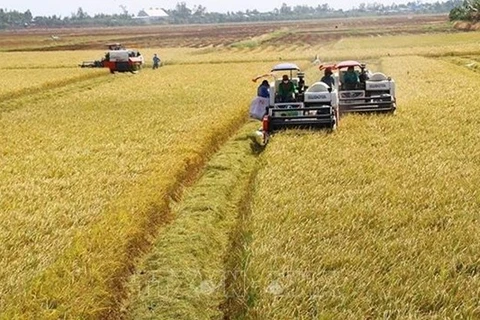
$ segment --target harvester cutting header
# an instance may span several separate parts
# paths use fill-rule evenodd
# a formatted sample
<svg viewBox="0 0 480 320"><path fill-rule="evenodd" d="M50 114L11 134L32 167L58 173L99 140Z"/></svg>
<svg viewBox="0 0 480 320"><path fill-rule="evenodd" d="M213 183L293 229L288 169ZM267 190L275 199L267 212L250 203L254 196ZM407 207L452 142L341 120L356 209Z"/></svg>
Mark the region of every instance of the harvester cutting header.
<svg viewBox="0 0 480 320"><path fill-rule="evenodd" d="M121 44L117 43L107 45L109 50L101 60L89 61L85 61L80 64L80 67L85 68L109 68L111 73L120 72L130 72L134 73L139 70L140 70L144 63L144 59L138 50L128 49L124 48Z"/></svg>

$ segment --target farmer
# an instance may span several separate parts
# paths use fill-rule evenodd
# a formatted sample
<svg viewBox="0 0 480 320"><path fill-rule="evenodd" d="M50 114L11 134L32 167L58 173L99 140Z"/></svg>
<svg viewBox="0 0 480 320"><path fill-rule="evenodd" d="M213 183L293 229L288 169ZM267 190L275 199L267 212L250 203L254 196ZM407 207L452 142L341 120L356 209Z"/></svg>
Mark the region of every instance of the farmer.
<svg viewBox="0 0 480 320"><path fill-rule="evenodd" d="M269 90L270 86L268 80L263 80L259 87L258 86L257 92L257 96L259 97L268 98L270 97L270 93Z"/></svg>
<svg viewBox="0 0 480 320"><path fill-rule="evenodd" d="M360 69L361 67L361 71L359 77L359 81L363 83L367 80L369 79L368 71L366 70L366 66L365 64L361 64Z"/></svg>
<svg viewBox="0 0 480 320"><path fill-rule="evenodd" d="M353 66L349 66L347 70L344 75L344 82L345 88L346 90L350 90L355 89L359 81L359 79L357 74L355 71Z"/></svg>
<svg viewBox="0 0 480 320"><path fill-rule="evenodd" d="M335 80L332 75L333 74L332 69L331 67L327 67L324 72L324 76L322 77L320 81L328 85L333 89L335 84Z"/></svg>
<svg viewBox="0 0 480 320"><path fill-rule="evenodd" d="M298 81L297 90L299 95L302 95L308 87L305 84L305 80L304 78L305 76L303 72L299 72L298 75Z"/></svg>
<svg viewBox="0 0 480 320"><path fill-rule="evenodd" d="M289 79L288 75L283 75L282 78L282 82L279 84L278 95L280 102L290 102L294 100L294 96L296 91L294 83Z"/></svg>
<svg viewBox="0 0 480 320"><path fill-rule="evenodd" d="M250 105L250 117L258 120L262 120L264 116L267 112L267 108L269 104L269 100L270 94L269 90L270 86L268 80L263 80L257 89L257 95L252 101Z"/></svg>
<svg viewBox="0 0 480 320"><path fill-rule="evenodd" d="M156 52L153 57L153 69L157 69L158 68L161 61L161 59L157 56Z"/></svg>

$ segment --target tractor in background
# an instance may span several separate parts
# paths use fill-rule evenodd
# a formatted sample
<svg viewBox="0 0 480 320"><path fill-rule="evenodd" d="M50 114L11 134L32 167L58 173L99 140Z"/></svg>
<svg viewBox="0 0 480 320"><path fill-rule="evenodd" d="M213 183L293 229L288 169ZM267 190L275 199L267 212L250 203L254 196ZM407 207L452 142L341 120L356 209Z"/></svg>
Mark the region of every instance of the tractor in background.
<svg viewBox="0 0 480 320"><path fill-rule="evenodd" d="M120 43L108 44L108 52L106 52L105 57L100 60L90 61L85 61L80 64L80 67L85 68L108 68L111 73L120 72L129 72L134 73L141 69L144 63L144 59L138 50L126 49Z"/></svg>

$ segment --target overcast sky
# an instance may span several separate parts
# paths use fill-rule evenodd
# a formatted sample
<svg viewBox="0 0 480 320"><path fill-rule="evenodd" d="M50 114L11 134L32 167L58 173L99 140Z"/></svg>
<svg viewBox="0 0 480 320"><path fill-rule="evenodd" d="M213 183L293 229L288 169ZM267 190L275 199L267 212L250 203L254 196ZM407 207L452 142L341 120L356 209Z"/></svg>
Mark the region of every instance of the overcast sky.
<svg viewBox="0 0 480 320"><path fill-rule="evenodd" d="M156 8L174 9L177 2L185 2L189 8L200 4L207 8L207 11L212 12L243 11L256 9L262 12L271 10L281 7L282 3L286 3L291 6L302 5L316 6L320 4L327 3L332 7L336 9L348 9L363 3L375 2L387 4L395 3L398 4L410 2L414 0L398 0L394 1L386 0L331 0L319 1L297 0L270 0L266 1L250 0L220 1L222 0L168 0L164 1L144 0L79 0L77 1L67 0L0 0L0 8L10 10L15 10L23 12L30 9L34 16L44 16L59 15L63 17L68 16L75 12L80 7L89 14L103 13L110 14L123 12L119 5L124 5L131 14L137 14L141 9ZM433 1L422 1L425 2L435 2Z"/></svg>

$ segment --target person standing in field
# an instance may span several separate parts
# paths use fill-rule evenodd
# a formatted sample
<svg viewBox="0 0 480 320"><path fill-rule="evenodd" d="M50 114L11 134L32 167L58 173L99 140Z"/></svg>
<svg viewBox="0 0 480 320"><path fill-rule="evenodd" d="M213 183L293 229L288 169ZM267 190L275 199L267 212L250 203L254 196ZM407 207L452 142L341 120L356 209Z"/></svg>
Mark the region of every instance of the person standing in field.
<svg viewBox="0 0 480 320"><path fill-rule="evenodd" d="M153 69L157 69L159 67L161 60L156 53L155 53L153 57Z"/></svg>

